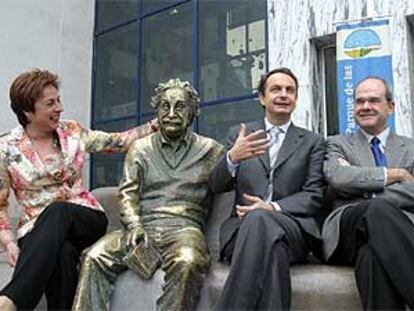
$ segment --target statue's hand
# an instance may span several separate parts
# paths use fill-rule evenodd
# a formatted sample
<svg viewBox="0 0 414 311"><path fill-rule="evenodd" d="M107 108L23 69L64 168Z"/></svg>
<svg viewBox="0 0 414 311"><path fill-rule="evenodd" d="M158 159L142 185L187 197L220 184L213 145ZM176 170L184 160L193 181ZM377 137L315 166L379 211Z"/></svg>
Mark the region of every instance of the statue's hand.
<svg viewBox="0 0 414 311"><path fill-rule="evenodd" d="M142 239L145 239L146 234L144 229L141 225L137 225L127 229L123 238L124 240L123 242L126 247L129 248L136 246L138 242Z"/></svg>

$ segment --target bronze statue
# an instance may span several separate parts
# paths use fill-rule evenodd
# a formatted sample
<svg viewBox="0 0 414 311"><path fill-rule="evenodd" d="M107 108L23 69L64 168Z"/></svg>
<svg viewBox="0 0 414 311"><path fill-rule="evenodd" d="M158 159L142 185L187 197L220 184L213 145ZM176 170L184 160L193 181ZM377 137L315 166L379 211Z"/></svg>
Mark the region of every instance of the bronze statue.
<svg viewBox="0 0 414 311"><path fill-rule="evenodd" d="M143 278L149 278L159 263L165 272L163 292L157 301L157 310L195 310L198 301L203 280L210 265L210 258L203 232L211 196L208 181L210 172L224 152L222 145L212 139L195 134L191 128L192 121L199 113L197 93L189 83L175 79L158 85L151 102L152 106L157 109L157 115L160 126L160 131L137 141L131 146L126 156L123 175L119 188L120 217L125 229L108 233L84 254L78 287L73 307L75 311L96 310L109 310L109 301L112 291L111 286L119 273L131 266Z"/></svg>

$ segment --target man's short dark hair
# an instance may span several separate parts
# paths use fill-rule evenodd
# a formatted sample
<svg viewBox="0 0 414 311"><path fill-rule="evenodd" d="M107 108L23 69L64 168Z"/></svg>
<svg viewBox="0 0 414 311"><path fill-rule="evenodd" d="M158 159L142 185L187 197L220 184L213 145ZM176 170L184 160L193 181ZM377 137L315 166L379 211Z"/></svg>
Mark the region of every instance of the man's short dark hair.
<svg viewBox="0 0 414 311"><path fill-rule="evenodd" d="M377 80L383 83L384 86L386 91L385 93L385 97L387 101L393 101L393 94L392 89L389 83L384 79L380 77L376 76L368 76L359 81L356 85L354 89L354 95L353 93L354 100L356 95L356 90L360 85L362 83L366 81L367 80L369 80L374 79L372 80Z"/></svg>
<svg viewBox="0 0 414 311"><path fill-rule="evenodd" d="M299 85L298 84L298 80L297 78L289 68L284 67L280 67L275 69L274 69L267 73L261 76L261 78L259 82L258 89L259 94L263 95L264 96L265 95L266 83L269 77L277 73L281 73L285 74L289 76L294 80L296 89L296 97L297 97Z"/></svg>

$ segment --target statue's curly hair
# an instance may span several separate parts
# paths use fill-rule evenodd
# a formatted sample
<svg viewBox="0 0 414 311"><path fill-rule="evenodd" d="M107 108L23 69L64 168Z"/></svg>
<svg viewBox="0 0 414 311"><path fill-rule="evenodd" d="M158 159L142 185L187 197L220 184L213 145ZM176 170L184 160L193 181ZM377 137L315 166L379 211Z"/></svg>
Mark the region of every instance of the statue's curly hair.
<svg viewBox="0 0 414 311"><path fill-rule="evenodd" d="M182 81L178 78L174 78L176 79L171 79L167 82L163 83L159 83L157 87L155 88L154 93L155 95L151 97L151 106L156 109L157 109L161 102L161 98L164 92L170 89L175 88L182 89L188 95L188 100L187 104L190 105L192 114L191 113L190 119L191 121L200 114L199 103L200 99L198 93L192 86L188 81Z"/></svg>

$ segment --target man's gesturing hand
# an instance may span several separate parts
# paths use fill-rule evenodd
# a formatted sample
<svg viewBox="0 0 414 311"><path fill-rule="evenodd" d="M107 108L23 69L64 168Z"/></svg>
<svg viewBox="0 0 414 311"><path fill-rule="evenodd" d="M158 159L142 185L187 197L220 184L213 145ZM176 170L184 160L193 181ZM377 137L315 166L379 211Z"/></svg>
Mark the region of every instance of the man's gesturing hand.
<svg viewBox="0 0 414 311"><path fill-rule="evenodd" d="M246 135L246 125L242 122L238 136L233 147L229 150L229 154L230 160L236 163L250 158L264 154L267 151L271 144L268 138L267 140L264 130L259 130Z"/></svg>

